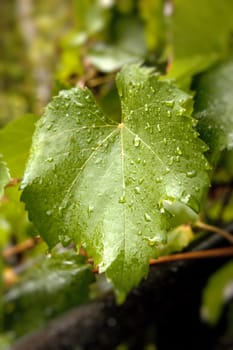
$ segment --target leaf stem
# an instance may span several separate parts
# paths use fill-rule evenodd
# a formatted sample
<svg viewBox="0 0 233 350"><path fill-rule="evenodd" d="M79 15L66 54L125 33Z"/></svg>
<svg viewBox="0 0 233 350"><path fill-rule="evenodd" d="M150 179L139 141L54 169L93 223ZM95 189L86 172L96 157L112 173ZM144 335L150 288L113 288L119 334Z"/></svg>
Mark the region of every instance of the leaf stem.
<svg viewBox="0 0 233 350"><path fill-rule="evenodd" d="M206 230L212 232L216 233L223 237L227 240L232 244L233 244L233 235L232 235L227 231L215 226L207 224L203 222L199 221L197 221L194 225L195 227Z"/></svg>
<svg viewBox="0 0 233 350"><path fill-rule="evenodd" d="M3 255L3 258L7 259L17 254L24 252L24 251L34 247L37 243L41 242L41 239L38 235L37 237L29 239L14 246L6 248L3 252L2 257Z"/></svg>
<svg viewBox="0 0 233 350"><path fill-rule="evenodd" d="M21 181L21 179L19 178L12 178L10 181L5 187L14 187L18 185Z"/></svg>
<svg viewBox="0 0 233 350"><path fill-rule="evenodd" d="M162 256L156 259L150 259L149 261L150 265L154 265L158 264L165 263L182 260L204 259L209 258L225 257L229 256L233 256L233 247L226 247L224 248L219 248L206 250L198 251L185 252L183 253L175 254L168 256Z"/></svg>

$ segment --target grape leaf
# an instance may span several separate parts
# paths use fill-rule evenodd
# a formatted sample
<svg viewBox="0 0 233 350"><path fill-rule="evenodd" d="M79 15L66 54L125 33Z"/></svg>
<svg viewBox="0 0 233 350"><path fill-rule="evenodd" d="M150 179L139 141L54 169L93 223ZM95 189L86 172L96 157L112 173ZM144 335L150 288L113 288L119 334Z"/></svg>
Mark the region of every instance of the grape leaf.
<svg viewBox="0 0 233 350"><path fill-rule="evenodd" d="M22 277L21 281L4 294L3 301L4 305L5 327L6 330L13 330L17 337L42 326L46 320L53 318L73 307L84 303L90 300L89 289L90 284L94 281L94 276L90 268L83 257L76 255L72 250L64 253L51 255L52 257L44 259L38 263Z"/></svg>
<svg viewBox="0 0 233 350"><path fill-rule="evenodd" d="M233 85L233 58L216 66L196 79L194 86L196 90L195 107L195 117L199 120L198 127L201 137L208 145L210 149L208 153L208 156L211 161L215 162L219 155L219 152L225 149L229 150L233 148L233 103L232 99Z"/></svg>
<svg viewBox="0 0 233 350"><path fill-rule="evenodd" d="M96 44L95 46L91 48L88 54L88 57L91 63L101 71L106 73L115 71L123 66L124 64L136 62L145 58L146 54L146 45L142 25L138 18L132 16L128 16L119 19L114 22L116 22L111 30L115 33L115 38L111 40L111 45Z"/></svg>
<svg viewBox="0 0 233 350"><path fill-rule="evenodd" d="M227 301L231 300L233 296L233 262L230 261L214 273L210 278L203 292L202 299L202 315L205 320L212 325L215 325L218 321L221 315L224 305Z"/></svg>
<svg viewBox="0 0 233 350"><path fill-rule="evenodd" d="M197 0L189 2L185 0L174 0L174 12L171 18L172 40L175 57L189 57L201 54L208 56L211 52L215 52L221 54L227 50L229 36L233 26L232 21L233 9L231 0Z"/></svg>
<svg viewBox="0 0 233 350"><path fill-rule="evenodd" d="M82 244L98 265L114 283L119 300L148 273L148 258L153 256L153 245L166 243L166 233L171 227L172 214L164 206L164 202L179 203L198 212L199 204L209 182L207 171L208 165L203 153L207 146L201 141L193 127L193 121L191 117L190 96L180 90L171 81L160 81L157 74L150 69L134 65L125 66L117 78L117 85L122 107L121 123L117 123L106 117L97 105L89 89L74 88L68 91L62 91L48 106L43 117L38 123L33 142L31 155L22 184L23 191L22 199L26 204L30 219L34 221L44 239L52 246L60 241L69 242L72 238L78 245Z"/></svg>
<svg viewBox="0 0 233 350"><path fill-rule="evenodd" d="M26 161L28 156L31 143L32 135L34 131L34 124L38 118L34 115L25 115L18 118L7 124L4 128L0 130L0 148L6 162L10 170L12 177L22 177L24 170Z"/></svg>
<svg viewBox="0 0 233 350"><path fill-rule="evenodd" d="M10 180L10 176L9 171L5 164L2 160L1 154L0 156L0 197L2 196L4 192L4 188Z"/></svg>
<svg viewBox="0 0 233 350"><path fill-rule="evenodd" d="M172 53L174 60L169 73L169 77L176 77L180 73L183 79L185 78L187 85L193 75L206 69L226 54L229 44L230 33L233 28L232 20L233 12L232 0L196 0L192 1L180 0L174 0L174 11L170 19L170 42L172 49Z"/></svg>

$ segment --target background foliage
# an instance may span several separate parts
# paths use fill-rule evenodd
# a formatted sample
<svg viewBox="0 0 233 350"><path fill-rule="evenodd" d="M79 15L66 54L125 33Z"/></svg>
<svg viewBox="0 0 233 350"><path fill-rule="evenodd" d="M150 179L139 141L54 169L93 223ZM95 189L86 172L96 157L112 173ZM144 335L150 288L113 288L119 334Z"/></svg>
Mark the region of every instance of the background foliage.
<svg viewBox="0 0 233 350"><path fill-rule="evenodd" d="M96 279L87 260L94 257L95 262L113 283L119 301L123 301L129 291L148 273L148 258L174 253L188 247L189 243L205 234L192 225L198 218L217 226L227 225L233 221L233 195L232 191L233 161L233 132L232 99L233 83L232 56L233 6L231 0L174 1L152 0L93 0L53 1L12 0L1 3L2 20L0 26L4 35L1 44L0 71L1 76L0 91L0 244L3 254L0 266L2 273L1 323L2 327L1 345L4 350L19 337L39 327L52 318L77 305L85 303L113 288L109 281ZM231 311L233 270L230 262L212 277L203 293L202 318L215 326L221 317L225 303ZM129 182L126 195L131 198L131 208L123 202L121 163L114 174L105 174L109 164L119 158L114 153L115 149L129 156L125 163L125 180ZM77 175L76 170L90 157L89 150L100 150L93 155L82 181L80 194L73 188L68 202L60 206L68 184L73 182ZM12 254L8 249L29 240L35 248ZM113 134L107 127L105 134L96 127L86 128L77 135L78 128L94 124L112 126ZM126 210L128 222L123 235L119 239L118 230L122 231L122 207ZM38 119L30 160L25 171L35 125ZM229 315L225 332L232 335L232 319ZM22 188L23 196L31 221L20 199ZM75 200L80 203L78 214L73 206ZM104 150L101 143L102 138L109 139ZM106 216L112 218L104 228L103 223ZM75 254L74 249L83 255L89 254L86 258ZM98 196L105 205L99 205ZM46 241L50 248L56 245L49 253ZM210 180L212 187L207 195ZM142 141L138 134L146 136ZM97 175L104 180L99 183ZM96 233L90 238L93 228ZM141 178L147 178L142 185ZM111 227L113 235L108 236Z"/></svg>

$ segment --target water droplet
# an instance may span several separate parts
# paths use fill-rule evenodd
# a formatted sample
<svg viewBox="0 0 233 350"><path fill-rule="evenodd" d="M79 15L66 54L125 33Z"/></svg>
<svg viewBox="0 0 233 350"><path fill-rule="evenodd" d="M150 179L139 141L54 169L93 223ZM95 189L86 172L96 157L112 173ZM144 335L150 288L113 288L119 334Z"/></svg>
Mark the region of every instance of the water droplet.
<svg viewBox="0 0 233 350"><path fill-rule="evenodd" d="M136 194L140 194L140 190L141 191L139 186L137 186L137 188L136 186L134 190Z"/></svg>
<svg viewBox="0 0 233 350"><path fill-rule="evenodd" d="M170 171L170 169L171 168L167 167L165 169L165 174L168 174Z"/></svg>
<svg viewBox="0 0 233 350"><path fill-rule="evenodd" d="M176 148L176 149L175 153L179 155L182 155L182 151L179 146Z"/></svg>
<svg viewBox="0 0 233 350"><path fill-rule="evenodd" d="M164 137L163 142L166 146L167 144L167 139L165 138Z"/></svg>
<svg viewBox="0 0 233 350"><path fill-rule="evenodd" d="M162 181L162 177L158 177L155 179L156 183L161 183Z"/></svg>
<svg viewBox="0 0 233 350"><path fill-rule="evenodd" d="M187 177L192 178L196 176L197 174L198 173L194 170L190 170L192 171L189 171L186 173Z"/></svg>
<svg viewBox="0 0 233 350"><path fill-rule="evenodd" d="M136 135L134 139L134 145L135 147L139 147L140 145L141 140L140 139L138 135Z"/></svg>
<svg viewBox="0 0 233 350"><path fill-rule="evenodd" d="M172 165L174 161L174 157L172 156L171 156L169 161L168 164L170 167Z"/></svg>
<svg viewBox="0 0 233 350"><path fill-rule="evenodd" d="M164 104L168 107L173 107L175 102L173 101L175 100L167 100L169 101L165 101Z"/></svg>
<svg viewBox="0 0 233 350"><path fill-rule="evenodd" d="M139 164L141 162L141 158L137 158L136 162Z"/></svg>
<svg viewBox="0 0 233 350"><path fill-rule="evenodd" d="M164 214L165 213L165 209L162 207L163 208L159 208L161 209L159 210L161 214Z"/></svg>
<svg viewBox="0 0 233 350"><path fill-rule="evenodd" d="M148 106L149 105L145 104L145 111L148 111Z"/></svg>
<svg viewBox="0 0 233 350"><path fill-rule="evenodd" d="M142 231L140 231L142 230L138 231L138 236L141 236L142 235Z"/></svg>
<svg viewBox="0 0 233 350"><path fill-rule="evenodd" d="M167 111L167 115L170 119L171 115L171 111Z"/></svg>
<svg viewBox="0 0 233 350"><path fill-rule="evenodd" d="M89 205L88 208L87 213L88 211L88 216L89 216L93 213L94 209L94 206L93 205Z"/></svg>
<svg viewBox="0 0 233 350"><path fill-rule="evenodd" d="M145 213L144 216L145 221L149 222L152 221L152 220L149 214L147 213Z"/></svg>
<svg viewBox="0 0 233 350"><path fill-rule="evenodd" d="M46 161L51 162L54 160L52 157L49 157L49 159L48 157Z"/></svg>
<svg viewBox="0 0 233 350"><path fill-rule="evenodd" d="M157 124L157 128L158 132L161 132L161 129L160 124Z"/></svg>
<svg viewBox="0 0 233 350"><path fill-rule="evenodd" d="M66 113L65 116L68 117L69 117L69 113Z"/></svg>
<svg viewBox="0 0 233 350"><path fill-rule="evenodd" d="M118 202L122 204L126 203L126 199L124 194L123 196L120 197Z"/></svg>
<svg viewBox="0 0 233 350"><path fill-rule="evenodd" d="M53 124L51 123L49 124L48 124L46 128L48 129L46 130L50 130L52 128Z"/></svg>
<svg viewBox="0 0 233 350"><path fill-rule="evenodd" d="M53 211L51 210L47 210L46 213L47 216L51 216Z"/></svg>

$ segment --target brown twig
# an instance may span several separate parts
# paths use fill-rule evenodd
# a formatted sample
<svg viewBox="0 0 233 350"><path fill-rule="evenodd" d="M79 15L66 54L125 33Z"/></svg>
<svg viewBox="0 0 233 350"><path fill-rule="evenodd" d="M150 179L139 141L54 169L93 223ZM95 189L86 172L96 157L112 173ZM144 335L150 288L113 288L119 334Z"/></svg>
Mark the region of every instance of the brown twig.
<svg viewBox="0 0 233 350"><path fill-rule="evenodd" d="M7 259L15 255L23 252L26 250L33 248L37 243L41 242L41 239L38 235L37 237L29 239L14 246L6 248L3 252L2 254L3 258Z"/></svg>
<svg viewBox="0 0 233 350"><path fill-rule="evenodd" d="M219 248L206 250L198 251L193 251L175 254L167 256L162 256L157 259L150 259L150 265L154 265L158 264L165 263L182 260L187 260L202 259L213 258L222 257L233 256L233 247L226 247L224 248Z"/></svg>
<svg viewBox="0 0 233 350"><path fill-rule="evenodd" d="M231 234L227 231L215 226L204 223L200 221L197 221L194 226L198 228L203 229L207 231L216 233L223 237L227 240L232 244L233 244L233 235Z"/></svg>
<svg viewBox="0 0 233 350"><path fill-rule="evenodd" d="M219 248L206 250L196 251L185 252L166 256L162 256L156 259L151 258L149 261L149 265L154 265L172 262L177 261L189 260L202 259L215 258L222 257L233 256L233 247L227 247L223 248ZM99 270L97 266L96 266L91 270L95 273L99 273ZM93 259L89 257L88 262L88 263L93 264Z"/></svg>
<svg viewBox="0 0 233 350"><path fill-rule="evenodd" d="M14 187L18 185L21 181L21 179L19 178L12 178L8 184L7 183L6 187Z"/></svg>

